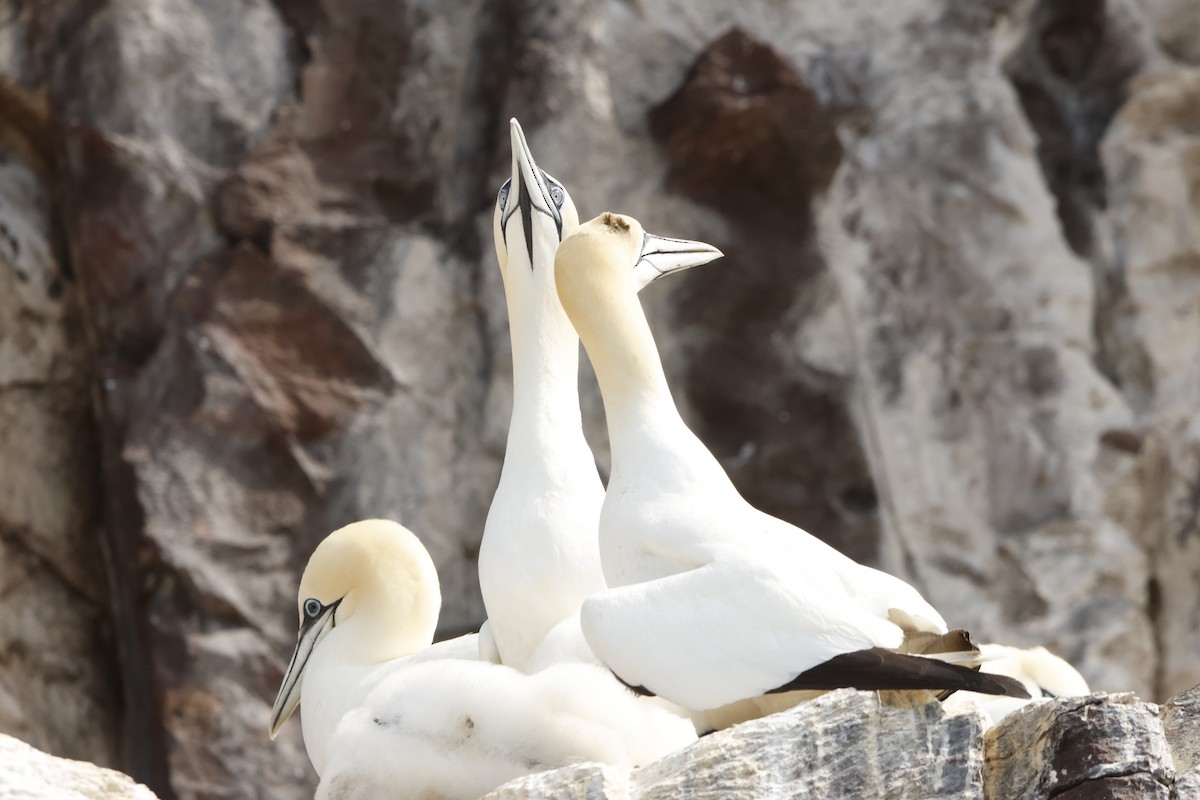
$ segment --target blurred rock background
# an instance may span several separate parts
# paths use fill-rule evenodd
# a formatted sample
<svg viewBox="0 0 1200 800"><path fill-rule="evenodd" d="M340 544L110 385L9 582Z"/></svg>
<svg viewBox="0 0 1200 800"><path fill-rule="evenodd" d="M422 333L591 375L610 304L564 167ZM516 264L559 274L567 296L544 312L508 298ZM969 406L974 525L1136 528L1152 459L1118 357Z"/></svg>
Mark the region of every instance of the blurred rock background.
<svg viewBox="0 0 1200 800"><path fill-rule="evenodd" d="M1095 687L1161 700L1200 681L1200 8L1194 0L748 0L729 2L527 0L0 0L0 729L53 753L128 770L165 798L307 798L315 784L295 723L269 744L266 718L294 637L296 583L311 548L332 528L366 515L397 518L422 535L442 573L446 635L482 620L473 562L503 452L511 393L506 314L489 232L494 193L508 172L507 117L521 118L540 164L569 186L584 219L609 209L637 215L651 231L712 241L726 259L655 285L644 296L682 410L752 502L913 583L952 620L986 640L1047 645L1076 664ZM585 374L585 423L603 466L605 437L598 394Z"/></svg>

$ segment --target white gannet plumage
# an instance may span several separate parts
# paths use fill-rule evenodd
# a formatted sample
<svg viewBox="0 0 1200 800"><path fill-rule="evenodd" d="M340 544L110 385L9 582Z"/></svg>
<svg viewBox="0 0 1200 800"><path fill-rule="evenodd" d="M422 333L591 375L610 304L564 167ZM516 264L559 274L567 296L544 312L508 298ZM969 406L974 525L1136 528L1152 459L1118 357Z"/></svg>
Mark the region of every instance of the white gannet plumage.
<svg viewBox="0 0 1200 800"><path fill-rule="evenodd" d="M513 408L501 476L488 513L478 559L479 582L489 622L480 639L485 659L494 651L505 664L524 670L542 641L557 624L577 613L585 597L605 588L596 538L604 489L583 433L578 394L579 339L561 307L554 280L554 256L560 241L578 228L578 213L565 186L537 166L518 121L510 120L511 176L498 193L493 216L494 241L506 295L513 361ZM712 257L667 249L649 254L631 267L638 290L663 275L708 261Z"/></svg>
<svg viewBox="0 0 1200 800"><path fill-rule="evenodd" d="M488 512L478 558L479 581L492 639L503 663L522 670L551 628L577 610L587 595L604 587L595 535L604 490L583 434L578 397L578 340L559 303L553 281L553 259L560 240L579 225L573 201L561 183L537 167L517 120L510 121L512 176L498 192L492 229L508 307L513 369L513 407L501 477Z"/></svg>
<svg viewBox="0 0 1200 800"><path fill-rule="evenodd" d="M474 658L479 648L472 635L432 645L441 603L440 586L434 564L420 541L404 527L388 520L365 520L348 525L328 535L316 548L302 576L298 594L299 629L297 643L273 708L270 732L272 739L304 698L302 728L309 757L318 773L322 771L330 733L344 714L359 705L379 679L380 670L395 667L399 659Z"/></svg>
<svg viewBox="0 0 1200 800"><path fill-rule="evenodd" d="M582 340L601 387L611 443L612 469L600 520L599 541L603 571L610 588L592 596L582 606L581 622L589 647L621 680L692 710L714 709L772 692L854 686L867 689L971 689L995 693L1022 694L1019 684L949 663L979 656L963 632L948 633L943 617L911 586L890 575L861 565L796 527L753 508L741 497L718 462L683 422L673 400L627 265L638 259L645 235L636 219L604 213L563 241L556 256L557 287L564 307ZM927 657L898 654L901 649L931 654Z"/></svg>
<svg viewBox="0 0 1200 800"><path fill-rule="evenodd" d="M298 594L300 625L297 644L272 712L271 738L298 706L302 705L302 729L309 756L322 781L317 797L474 798L510 778L576 761L597 760L630 766L653 760L696 739L689 720L639 700L604 669L586 664L556 665L534 675L474 659L475 643L465 638L429 646L440 606L439 584L433 563L420 541L403 526L387 520L365 520L334 531L316 548L305 570Z"/></svg>

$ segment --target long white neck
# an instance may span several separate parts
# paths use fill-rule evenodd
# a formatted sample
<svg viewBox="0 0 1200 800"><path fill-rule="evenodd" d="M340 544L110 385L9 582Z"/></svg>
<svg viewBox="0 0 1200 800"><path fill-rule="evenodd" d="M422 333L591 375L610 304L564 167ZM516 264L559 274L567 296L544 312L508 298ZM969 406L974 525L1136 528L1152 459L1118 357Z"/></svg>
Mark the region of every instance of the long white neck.
<svg viewBox="0 0 1200 800"><path fill-rule="evenodd" d="M587 460L578 467L595 470L582 433L578 386L579 343L574 329L559 303L551 272L549 276L520 275L508 276L506 283L506 296L509 314L513 367L513 407L504 469L527 465L528 457L558 460L567 452L575 460Z"/></svg>
<svg viewBox="0 0 1200 800"><path fill-rule="evenodd" d="M608 424L614 469L649 450L693 450L698 441L683 421L671 394L653 336L636 295L631 291L612 293L603 298L597 316L605 319L604 324L595 324L596 318L581 326L581 336L595 371L602 395ZM701 445L702 456L711 457Z"/></svg>

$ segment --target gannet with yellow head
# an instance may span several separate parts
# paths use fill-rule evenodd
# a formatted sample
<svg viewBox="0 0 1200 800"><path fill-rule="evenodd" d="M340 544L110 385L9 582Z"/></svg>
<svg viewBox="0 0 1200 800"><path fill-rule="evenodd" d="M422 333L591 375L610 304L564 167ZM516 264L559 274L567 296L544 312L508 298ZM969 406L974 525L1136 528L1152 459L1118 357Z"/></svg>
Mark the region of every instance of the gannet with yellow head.
<svg viewBox="0 0 1200 800"><path fill-rule="evenodd" d="M604 575L610 588L586 599L581 612L582 630L591 649L623 682L698 712L773 693L836 688L970 690L994 694L1027 695L1018 682L946 662L977 660L979 654L963 631L948 632L945 621L913 587L888 574L862 566L802 530L753 508L741 497L718 462L682 420L675 405L628 266L638 260L645 236L640 223L629 217L607 212L587 223L560 244L556 257L556 282L562 304L581 339L597 375L605 407L612 454L612 469L599 524L599 546Z"/></svg>
<svg viewBox="0 0 1200 800"><path fill-rule="evenodd" d="M494 241L507 302L513 365L513 409L500 480L489 509L478 559L480 587L488 618L479 640L483 659L492 659L493 646L504 664L526 670L536 649L554 627L577 613L585 597L606 587L598 558L597 531L604 490L582 429L578 389L578 339L559 302L554 276L554 256L561 240L578 228L578 212L564 185L537 166L517 119L510 120L511 176L498 192L493 215ZM663 275L703 263L715 257L710 246L696 252L688 241L653 238L653 244L629 269L638 290Z"/></svg>
<svg viewBox="0 0 1200 800"><path fill-rule="evenodd" d="M302 576L298 596L299 629L297 643L273 708L270 730L272 740L304 696L303 733L310 759L320 774L324 761L330 732L345 713L358 706L379 678L379 670L392 667L401 659L419 653L421 658L472 657L476 644L445 643L431 646L441 605L440 585L434 564L418 538L400 524L386 520L364 520L331 532L316 548Z"/></svg>
<svg viewBox="0 0 1200 800"><path fill-rule="evenodd" d="M631 766L652 761L696 739L688 719L641 701L601 668L585 664L555 665L533 676L471 658L430 643L440 606L440 591L435 567L419 539L401 525L384 520L366 520L334 531L316 548L304 572L298 594L299 635L273 709L270 728L272 738L301 703L304 741L315 770L322 778L317 798L475 798L511 778L580 761L596 761Z"/></svg>

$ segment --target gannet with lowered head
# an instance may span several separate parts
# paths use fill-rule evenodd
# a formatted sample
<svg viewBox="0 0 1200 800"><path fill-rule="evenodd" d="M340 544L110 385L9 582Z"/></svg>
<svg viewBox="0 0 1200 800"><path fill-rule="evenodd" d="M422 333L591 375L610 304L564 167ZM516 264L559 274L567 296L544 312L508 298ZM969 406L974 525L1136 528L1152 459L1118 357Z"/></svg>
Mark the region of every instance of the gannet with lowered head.
<svg viewBox="0 0 1200 800"><path fill-rule="evenodd" d="M503 663L523 670L553 627L577 612L586 596L606 588L599 561L597 530L604 490L582 429L578 390L578 339L559 302L554 279L554 256L561 239L579 227L574 202L562 184L537 166L517 119L510 120L511 176L498 192L493 219L494 240L508 307L513 367L513 408L501 476L487 516L478 562L480 586L488 618L479 640L486 661L493 645ZM688 241L652 237L651 244L630 268L638 290L663 275L710 261L720 253L707 246L698 251Z"/></svg>
<svg viewBox="0 0 1200 800"><path fill-rule="evenodd" d="M535 675L525 675L503 665L445 656L429 645L440 605L437 575L427 551L413 534L395 522L368 519L334 531L316 548L305 570L298 595L300 633L271 716L272 739L297 706L303 703L303 734L312 764L322 779L317 798L475 798L510 778L578 761L595 760L630 766L652 761L696 739L689 720L640 701L600 667L578 664L553 666Z"/></svg>
<svg viewBox="0 0 1200 800"><path fill-rule="evenodd" d="M980 671L1011 677L1021 682L1033 699L988 696L972 692L957 692L944 703L951 714L961 710L977 709L985 713L991 725L995 724L1012 712L1030 703L1060 697L1077 697L1089 694L1090 690L1086 680L1070 663L1043 647L1020 648L992 643L982 643L978 646L984 658Z"/></svg>
<svg viewBox="0 0 1200 800"><path fill-rule="evenodd" d="M627 265L636 260L643 236L641 225L632 218L605 212L562 242L556 256L556 281L561 301L593 364L603 397L612 454L612 469L600 520L599 542L603 571L610 588L590 597L582 606L581 623L589 647L623 682L693 710L715 709L770 693L831 688L966 690L1020 696L1027 694L1016 680L979 673L953 662L979 658L964 631L949 631L940 614L911 586L883 572L862 566L800 529L753 508L741 497L718 462L684 423L674 403ZM901 650L937 655L908 655Z"/></svg>
<svg viewBox="0 0 1200 800"><path fill-rule="evenodd" d="M385 520L367 520L350 524L330 534L316 548L302 577L298 593L299 629L297 643L273 708L270 730L272 740L304 696L302 723L306 748L318 774L322 771L330 733L344 713L358 706L385 671L395 667L398 659L473 658L478 647L468 636L431 646L441 605L440 587L435 566L421 542L400 524Z"/></svg>

